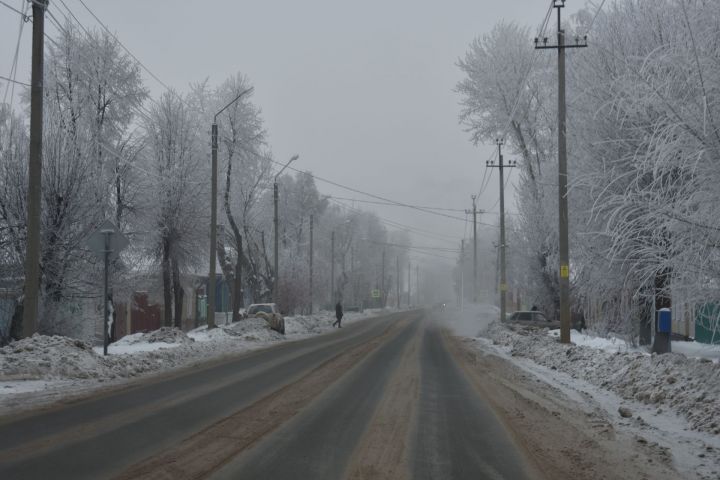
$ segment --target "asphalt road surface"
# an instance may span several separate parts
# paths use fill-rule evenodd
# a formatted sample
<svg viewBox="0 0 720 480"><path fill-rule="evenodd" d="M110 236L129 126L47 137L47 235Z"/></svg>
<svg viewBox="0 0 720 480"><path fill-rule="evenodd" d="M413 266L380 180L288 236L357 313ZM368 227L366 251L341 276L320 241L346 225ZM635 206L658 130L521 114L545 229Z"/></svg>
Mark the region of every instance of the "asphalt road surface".
<svg viewBox="0 0 720 480"><path fill-rule="evenodd" d="M0 418L0 479L201 478L234 479L372 479L376 478L421 479L519 479L536 478L522 451L461 368L462 359L448 347L447 336L429 312L408 312L362 321L327 335L288 343L110 391L68 404L31 412L20 417Z"/></svg>

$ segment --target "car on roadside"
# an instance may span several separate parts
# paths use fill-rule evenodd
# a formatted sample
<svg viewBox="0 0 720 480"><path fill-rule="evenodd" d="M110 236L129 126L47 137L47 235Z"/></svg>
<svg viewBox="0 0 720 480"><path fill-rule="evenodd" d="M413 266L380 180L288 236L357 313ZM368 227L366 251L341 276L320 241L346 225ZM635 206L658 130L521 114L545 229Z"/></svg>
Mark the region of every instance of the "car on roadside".
<svg viewBox="0 0 720 480"><path fill-rule="evenodd" d="M246 311L246 316L252 318L261 318L265 320L271 329L280 333L285 334L285 325L284 318L280 312L279 309L275 303L260 303L258 304L253 304L248 307Z"/></svg>
<svg viewBox="0 0 720 480"><path fill-rule="evenodd" d="M506 322L516 324L527 326L544 328L545 327L552 329L559 328L559 322L551 320L542 312L538 310L533 310L529 311L516 311L507 317Z"/></svg>

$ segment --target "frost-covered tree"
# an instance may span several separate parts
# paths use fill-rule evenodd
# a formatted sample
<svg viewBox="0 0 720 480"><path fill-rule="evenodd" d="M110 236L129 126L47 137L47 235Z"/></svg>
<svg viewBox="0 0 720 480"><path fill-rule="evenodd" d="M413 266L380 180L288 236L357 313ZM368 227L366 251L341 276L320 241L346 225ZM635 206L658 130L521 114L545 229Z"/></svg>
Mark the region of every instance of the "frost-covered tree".
<svg viewBox="0 0 720 480"><path fill-rule="evenodd" d="M557 212L556 123L556 98L553 86L552 63L549 56L537 55L530 42L530 30L511 23L501 22L488 34L475 39L458 65L466 76L455 88L461 96L462 109L460 119L476 144L482 142L492 143L499 138L504 138L509 155L517 156L519 174L517 203L521 215L517 221L516 235L508 237L508 244L513 245L512 255L527 266L527 281L525 291L550 313L556 309L557 285Z"/></svg>
<svg viewBox="0 0 720 480"><path fill-rule="evenodd" d="M151 185L144 200L154 224L149 245L150 256L159 264L162 275L164 310L164 325L182 327L183 291L180 276L181 272L187 271L205 260L204 247L207 241L207 177L202 167L197 138L197 121L182 97L174 91L168 91L152 106L145 128L147 132L147 152L152 170Z"/></svg>

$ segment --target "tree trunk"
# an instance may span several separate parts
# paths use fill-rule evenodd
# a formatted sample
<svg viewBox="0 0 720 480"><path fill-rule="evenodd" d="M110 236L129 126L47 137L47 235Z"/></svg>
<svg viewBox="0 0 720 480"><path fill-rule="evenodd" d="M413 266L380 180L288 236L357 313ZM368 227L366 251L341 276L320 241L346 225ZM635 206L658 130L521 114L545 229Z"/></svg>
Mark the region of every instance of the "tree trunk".
<svg viewBox="0 0 720 480"><path fill-rule="evenodd" d="M172 275L174 299L174 326L179 329L182 329L182 317L183 309L184 291L181 284L179 267L177 261L172 261Z"/></svg>
<svg viewBox="0 0 720 480"><path fill-rule="evenodd" d="M239 310L243 305L242 276L242 267L240 258L240 254L235 266L235 272L232 290L232 322L236 322L240 320Z"/></svg>
<svg viewBox="0 0 720 480"><path fill-rule="evenodd" d="M171 277L170 250L169 241L164 238L163 243L162 270L163 288L164 305L163 322L163 326L168 327L172 325L172 286Z"/></svg>

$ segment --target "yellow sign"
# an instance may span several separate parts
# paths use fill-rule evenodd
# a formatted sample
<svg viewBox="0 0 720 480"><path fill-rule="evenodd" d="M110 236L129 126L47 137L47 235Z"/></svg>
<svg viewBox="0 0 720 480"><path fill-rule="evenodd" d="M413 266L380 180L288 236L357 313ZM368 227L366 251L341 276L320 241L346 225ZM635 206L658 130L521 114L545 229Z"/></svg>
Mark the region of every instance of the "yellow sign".
<svg viewBox="0 0 720 480"><path fill-rule="evenodd" d="M507 284L503 284L505 283L501 284L500 285L500 291L504 292L507 291L508 287L507 289Z"/></svg>
<svg viewBox="0 0 720 480"><path fill-rule="evenodd" d="M560 277L563 278L569 278L569 266L567 265L561 265L560 268Z"/></svg>

